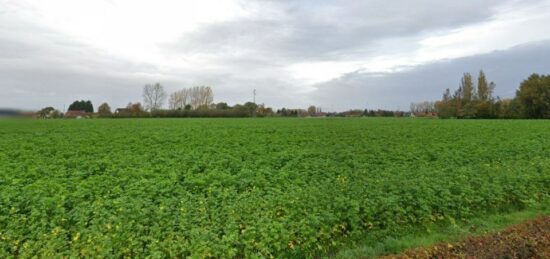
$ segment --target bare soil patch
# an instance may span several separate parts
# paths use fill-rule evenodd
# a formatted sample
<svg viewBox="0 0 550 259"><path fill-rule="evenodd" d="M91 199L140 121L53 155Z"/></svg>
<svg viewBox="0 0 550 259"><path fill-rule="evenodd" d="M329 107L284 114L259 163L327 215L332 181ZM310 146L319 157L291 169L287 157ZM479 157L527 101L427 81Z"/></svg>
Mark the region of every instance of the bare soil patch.
<svg viewBox="0 0 550 259"><path fill-rule="evenodd" d="M445 243L426 248L417 248L406 251L398 255L385 256L381 258L482 258L550 258L550 216L546 216L520 224L498 232L474 237L470 237L460 242L454 243Z"/></svg>

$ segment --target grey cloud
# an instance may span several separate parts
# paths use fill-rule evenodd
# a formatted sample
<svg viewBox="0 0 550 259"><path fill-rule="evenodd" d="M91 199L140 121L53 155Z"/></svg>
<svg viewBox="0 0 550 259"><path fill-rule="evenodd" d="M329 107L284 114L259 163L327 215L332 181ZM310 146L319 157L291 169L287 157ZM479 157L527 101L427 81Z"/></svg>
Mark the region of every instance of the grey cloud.
<svg viewBox="0 0 550 259"><path fill-rule="evenodd" d="M365 108L408 109L410 103L428 100L432 101L440 99L442 94L446 88L457 89L460 78L465 71L476 75L482 68L486 73L489 79L497 84L495 95L507 98L513 96L520 83L532 73L550 74L550 40L518 46L504 51L497 51L487 54L451 60L442 61L411 68L401 72L372 74L358 71L324 83L317 85L317 90L310 96L315 103L333 110L345 110L351 108Z"/></svg>
<svg viewBox="0 0 550 259"><path fill-rule="evenodd" d="M138 64L107 55L98 50L79 43L63 35L42 27L31 24L17 18L0 15L0 22L5 25L0 26L0 90L0 107L9 107L25 109L37 109L47 106L53 106L60 109L77 99L91 99L97 102L108 101L116 106L125 104L130 101L137 101L142 100L140 94L142 85L156 79L140 75L144 73L158 73L157 67L146 64ZM8 28L7 24L14 24Z"/></svg>
<svg viewBox="0 0 550 259"><path fill-rule="evenodd" d="M311 86L292 77L286 68L295 63L315 61L368 61L370 57L416 49L414 40L399 41L442 30L446 31L492 19L496 7L513 1L488 0L484 1L384 1L380 0L358 1L345 0L339 1L295 1L244 1L243 8L249 8L254 15L247 18L206 25L182 36L180 40L160 46L164 55L201 64L191 69L171 68L160 68L162 64L138 63L120 58L80 43L67 36L27 21L9 12L0 12L0 106L37 109L49 105L61 108L76 99L91 99L96 105L106 100L114 107L141 100L141 89L144 84L159 81L170 91L193 85L212 85L216 101L225 101L233 104L252 100L252 89L258 89L258 101L274 107L304 107L313 103L336 110L370 107L407 108L411 101L436 100L446 87L454 88L462 72L484 68L490 77L497 82L498 95L511 96L520 80L532 72L548 73L548 44L524 46L501 52L421 66L402 72L378 75L358 72L315 86L317 90L310 92ZM525 1L520 4L534 3L538 1Z"/></svg>
<svg viewBox="0 0 550 259"><path fill-rule="evenodd" d="M485 0L481 6L480 1L433 1L429 0L413 1L388 1L374 0L372 1L260 1L259 13L266 9L279 9L282 17L262 17L248 18L229 22L206 25L196 30L193 34L187 35L178 42L167 45L167 50L190 54L200 52L231 56L238 59L241 52L245 57L251 55L266 57L281 62L300 60L305 61L331 59L343 59L359 53L363 55L376 51L374 43L385 38L395 38L413 36L425 31L461 26L490 19L495 10L483 6L498 6L509 1Z"/></svg>

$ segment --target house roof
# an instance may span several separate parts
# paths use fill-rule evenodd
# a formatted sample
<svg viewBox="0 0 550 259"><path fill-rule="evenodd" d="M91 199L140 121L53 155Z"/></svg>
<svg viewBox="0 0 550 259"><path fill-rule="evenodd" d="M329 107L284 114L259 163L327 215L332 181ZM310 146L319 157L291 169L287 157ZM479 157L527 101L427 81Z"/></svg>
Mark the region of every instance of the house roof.
<svg viewBox="0 0 550 259"><path fill-rule="evenodd" d="M73 117L84 116L88 114L84 111L80 110L71 110L67 111L64 115L66 117Z"/></svg>

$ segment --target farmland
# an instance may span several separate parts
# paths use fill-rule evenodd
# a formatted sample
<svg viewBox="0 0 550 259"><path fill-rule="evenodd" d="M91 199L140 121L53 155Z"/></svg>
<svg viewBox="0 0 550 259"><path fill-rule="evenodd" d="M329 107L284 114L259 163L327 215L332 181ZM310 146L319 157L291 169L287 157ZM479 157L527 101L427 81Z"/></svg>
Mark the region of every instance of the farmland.
<svg viewBox="0 0 550 259"><path fill-rule="evenodd" d="M63 256L150 257L310 257L329 254L377 236L402 235L414 228L430 228L434 223L450 224L487 214L514 211L547 202L550 197L550 122L544 121L390 119L171 119L0 121L0 257Z"/></svg>

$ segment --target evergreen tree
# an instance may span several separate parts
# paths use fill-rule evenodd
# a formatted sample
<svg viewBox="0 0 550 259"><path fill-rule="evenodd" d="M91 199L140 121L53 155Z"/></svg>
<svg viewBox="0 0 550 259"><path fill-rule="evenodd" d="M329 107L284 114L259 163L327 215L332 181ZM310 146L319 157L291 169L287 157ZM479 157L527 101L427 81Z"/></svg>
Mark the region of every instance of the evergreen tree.
<svg viewBox="0 0 550 259"><path fill-rule="evenodd" d="M94 111L93 106L90 100L86 101L83 100L79 101L75 101L69 106L68 110L71 111L84 111L89 113L93 113Z"/></svg>
<svg viewBox="0 0 550 259"><path fill-rule="evenodd" d="M88 101L86 101L84 106L84 110L89 113L93 113L94 111L93 105L89 99Z"/></svg>

